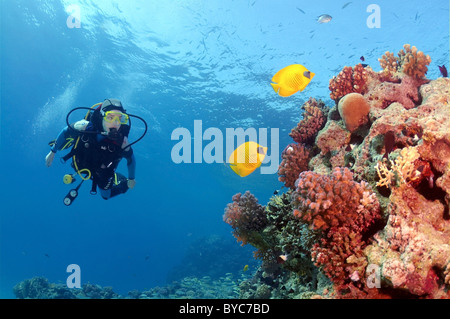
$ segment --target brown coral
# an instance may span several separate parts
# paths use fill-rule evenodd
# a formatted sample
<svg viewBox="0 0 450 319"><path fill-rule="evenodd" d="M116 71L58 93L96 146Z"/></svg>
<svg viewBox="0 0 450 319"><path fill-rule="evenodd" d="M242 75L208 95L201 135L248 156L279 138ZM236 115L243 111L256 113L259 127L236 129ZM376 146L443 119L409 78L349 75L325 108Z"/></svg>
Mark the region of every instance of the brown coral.
<svg viewBox="0 0 450 319"><path fill-rule="evenodd" d="M304 108L303 118L304 119L300 120L296 127L292 129L289 135L292 137L294 141L300 144L305 143L310 144L314 139L318 131L322 129L325 124L326 120L326 111L324 102L321 100L317 101L315 98L311 98L301 106L303 110Z"/></svg>
<svg viewBox="0 0 450 319"><path fill-rule="evenodd" d="M392 52L386 51L382 58L378 59L380 63L380 65L384 72L391 74L394 74L398 69L398 61L397 59Z"/></svg>
<svg viewBox="0 0 450 319"><path fill-rule="evenodd" d="M307 147L303 144L297 144L293 143L288 145L282 154L282 161L279 167L278 173L279 177L279 181L284 183L285 187L290 188L295 188L295 182L298 178L300 173L308 169L308 164L311 158L311 153Z"/></svg>

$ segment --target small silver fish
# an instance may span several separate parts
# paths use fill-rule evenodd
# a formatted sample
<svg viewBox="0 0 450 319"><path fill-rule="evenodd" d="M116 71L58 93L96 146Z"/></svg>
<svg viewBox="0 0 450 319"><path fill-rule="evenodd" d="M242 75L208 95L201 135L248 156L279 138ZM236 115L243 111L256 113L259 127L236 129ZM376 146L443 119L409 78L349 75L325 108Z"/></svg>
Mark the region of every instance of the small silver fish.
<svg viewBox="0 0 450 319"><path fill-rule="evenodd" d="M317 22L322 23L327 23L331 21L332 19L333 18L329 15L327 14L323 14L321 15L317 18Z"/></svg>

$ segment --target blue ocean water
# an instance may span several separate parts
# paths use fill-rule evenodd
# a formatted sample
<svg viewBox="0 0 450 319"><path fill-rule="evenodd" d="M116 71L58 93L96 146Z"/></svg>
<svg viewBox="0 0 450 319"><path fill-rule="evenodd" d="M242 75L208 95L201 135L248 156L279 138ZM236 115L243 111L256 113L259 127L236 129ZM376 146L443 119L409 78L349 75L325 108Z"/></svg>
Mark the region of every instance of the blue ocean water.
<svg viewBox="0 0 450 319"><path fill-rule="evenodd" d="M1 0L1 88L0 165L1 169L0 256L0 298L14 298L11 288L21 280L43 275L52 282L66 282L66 266L77 263L81 270L81 281L113 287L120 294L166 284L167 275L181 262L190 245L204 237L221 235L233 242L230 226L222 221L223 210L235 193L250 190L263 205L281 185L276 174L261 174L260 170L242 179L222 163L174 163L170 153L177 142L170 138L176 128L187 128L191 133L194 160L194 142L203 138L194 135L194 120L202 120L202 130L217 128L225 135L226 128L279 128L279 153L291 141L288 134L299 120L300 106L310 97L320 98L331 107L334 102L329 98L328 81L345 66L359 64L361 55L376 72L380 70L378 60L387 50L396 53L408 42L433 58L426 77L433 79L440 76L437 65L449 65L449 1L321 1L213 0L115 1L47 0ZM78 199L68 208L61 201L70 188L62 183L62 175L71 172L69 163L61 164L57 157L50 169L45 166L44 159L49 150L48 144L65 125L66 114L74 107L88 107L106 98L119 98L129 113L146 118L149 128L146 137L134 146L137 163L137 186L125 194L107 201L89 194L90 185L82 185ZM270 86L271 78L279 69L294 63L302 64L317 74L305 90L288 98L279 97ZM372 11L367 9L374 4L380 9L380 27L369 28ZM134 120L130 140L138 138L143 131L143 125ZM325 13L334 17L329 23L319 24L316 17ZM75 21L70 15L79 17L80 27L70 27ZM250 249L248 260L242 259L242 267L252 259ZM123 162L118 170L127 173Z"/></svg>

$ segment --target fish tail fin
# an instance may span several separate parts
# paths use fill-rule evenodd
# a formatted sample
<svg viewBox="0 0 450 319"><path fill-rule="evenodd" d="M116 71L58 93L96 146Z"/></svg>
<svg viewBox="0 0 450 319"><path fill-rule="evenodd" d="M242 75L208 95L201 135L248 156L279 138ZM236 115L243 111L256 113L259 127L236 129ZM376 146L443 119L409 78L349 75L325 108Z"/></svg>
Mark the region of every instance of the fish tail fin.
<svg viewBox="0 0 450 319"><path fill-rule="evenodd" d="M280 86L279 85L275 83L271 83L271 85L276 93L278 93L280 89Z"/></svg>

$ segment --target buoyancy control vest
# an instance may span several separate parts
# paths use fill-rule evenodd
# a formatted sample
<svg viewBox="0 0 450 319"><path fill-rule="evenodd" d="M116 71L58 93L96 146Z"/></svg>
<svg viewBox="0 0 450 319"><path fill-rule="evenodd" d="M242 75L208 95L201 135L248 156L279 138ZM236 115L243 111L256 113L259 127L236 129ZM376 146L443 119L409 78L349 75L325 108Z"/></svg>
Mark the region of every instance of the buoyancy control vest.
<svg viewBox="0 0 450 319"><path fill-rule="evenodd" d="M96 186L106 189L110 187L116 169L123 156L125 151L122 147L125 137L128 137L130 129L129 125L121 125L119 129L111 132L112 134L105 135L101 134L102 130L102 117L100 112L101 104L98 108L86 115L85 120L89 121L85 129L86 133L82 131L78 131L79 135L72 149L63 159L65 161L72 157L72 166L79 175L85 180L92 179L93 183L91 193L95 192ZM99 132L95 135L91 132ZM131 149L126 152L132 152Z"/></svg>

